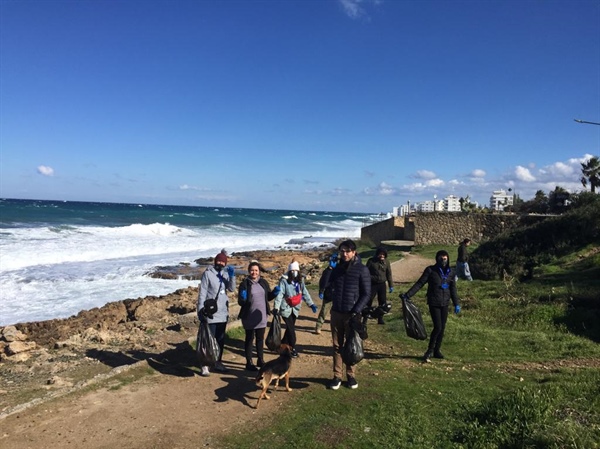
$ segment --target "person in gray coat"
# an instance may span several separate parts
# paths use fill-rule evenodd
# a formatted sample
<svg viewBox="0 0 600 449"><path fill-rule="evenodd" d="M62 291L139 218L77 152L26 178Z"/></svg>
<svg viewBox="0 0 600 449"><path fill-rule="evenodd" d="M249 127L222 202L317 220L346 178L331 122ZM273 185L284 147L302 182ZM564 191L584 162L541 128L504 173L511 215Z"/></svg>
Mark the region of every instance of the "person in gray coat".
<svg viewBox="0 0 600 449"><path fill-rule="evenodd" d="M214 370L220 372L226 372L227 370L222 362L222 357L224 345L226 328L229 316L229 300L226 291L235 292L235 271L233 267L229 265L226 270L227 260L227 255L224 249L214 258L214 265L206 269L201 278L197 306L198 317L201 323L207 323L211 332L217 341L220 349L218 360L215 365ZM209 376L209 366L202 366L202 376Z"/></svg>

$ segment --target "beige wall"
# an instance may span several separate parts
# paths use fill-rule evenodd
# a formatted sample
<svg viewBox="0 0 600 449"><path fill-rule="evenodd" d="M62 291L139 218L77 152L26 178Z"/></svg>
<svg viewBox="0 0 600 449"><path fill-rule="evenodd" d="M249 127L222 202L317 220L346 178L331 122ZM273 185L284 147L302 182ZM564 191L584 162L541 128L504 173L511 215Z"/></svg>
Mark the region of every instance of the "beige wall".
<svg viewBox="0 0 600 449"><path fill-rule="evenodd" d="M361 239L371 241L374 245L378 245L384 240L411 240L416 245L441 244L457 245L465 238L469 238L475 242L482 242L491 238L506 230L534 223L547 217L543 216L526 216L510 214L487 214L460 212L432 212L428 213L419 213L406 217L394 217L363 228L361 232Z"/></svg>

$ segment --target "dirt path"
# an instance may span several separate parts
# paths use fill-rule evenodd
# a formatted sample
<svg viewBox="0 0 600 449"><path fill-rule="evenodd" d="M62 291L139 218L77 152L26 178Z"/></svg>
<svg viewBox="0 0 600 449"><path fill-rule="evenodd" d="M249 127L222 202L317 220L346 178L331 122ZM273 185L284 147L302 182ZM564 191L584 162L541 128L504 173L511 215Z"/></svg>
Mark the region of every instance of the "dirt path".
<svg viewBox="0 0 600 449"><path fill-rule="evenodd" d="M301 355L294 363L290 393L280 390L273 395L271 400L262 402L259 410L254 409L259 390L252 380L252 373L245 372L242 341L228 341L224 360L231 372L224 374L213 374L207 378L199 377L198 372L176 364L160 363L151 359L138 363L132 372L146 366L154 368L159 374L148 376L117 389L110 380L95 389L82 390L10 415L0 421L0 449L35 449L58 448L97 449L104 448L143 449L157 448L182 449L204 447L215 447L212 441L215 436L241 428L246 429L262 417L272 414L280 403L291 400L305 389L323 389L331 376L331 347L329 330L317 336L313 332L316 316L305 306L298 321L298 345ZM395 282L413 282L431 261L409 254L402 260L392 264ZM398 300L396 292L391 300ZM266 359L275 357L271 353Z"/></svg>

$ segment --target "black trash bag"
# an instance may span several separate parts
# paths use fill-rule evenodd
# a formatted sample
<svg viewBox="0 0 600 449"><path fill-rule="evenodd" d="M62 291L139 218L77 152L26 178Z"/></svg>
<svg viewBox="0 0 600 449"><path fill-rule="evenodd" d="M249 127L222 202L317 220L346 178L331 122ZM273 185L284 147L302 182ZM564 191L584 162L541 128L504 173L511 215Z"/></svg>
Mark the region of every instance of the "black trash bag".
<svg viewBox="0 0 600 449"><path fill-rule="evenodd" d="M420 310L408 297L402 296L402 301L405 329L408 337L418 340L423 340L427 339L427 334Z"/></svg>
<svg viewBox="0 0 600 449"><path fill-rule="evenodd" d="M220 349L217 341L211 332L206 322L201 322L198 331L196 352L201 366L214 366L219 357Z"/></svg>
<svg viewBox="0 0 600 449"><path fill-rule="evenodd" d="M265 342L268 349L274 352L278 351L281 345L281 336L282 332L280 319L278 314L273 316L268 334Z"/></svg>
<svg viewBox="0 0 600 449"><path fill-rule="evenodd" d="M363 342L359 332L362 325L359 320L351 319L349 325L346 335L345 342L341 354L343 363L349 366L358 364L364 357Z"/></svg>

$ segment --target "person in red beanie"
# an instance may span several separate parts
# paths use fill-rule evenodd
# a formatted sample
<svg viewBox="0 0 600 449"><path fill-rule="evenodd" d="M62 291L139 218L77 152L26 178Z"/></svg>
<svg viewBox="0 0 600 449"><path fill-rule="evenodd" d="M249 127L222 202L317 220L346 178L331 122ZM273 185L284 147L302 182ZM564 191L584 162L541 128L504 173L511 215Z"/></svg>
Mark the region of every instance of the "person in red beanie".
<svg viewBox="0 0 600 449"><path fill-rule="evenodd" d="M211 332L217 341L220 349L218 360L215 364L214 370L220 372L226 372L227 370L222 362L222 357L224 345L226 328L229 316L228 310L229 306L229 301L226 291L235 292L235 271L233 266L227 266L227 253L223 250L214 258L214 265L206 269L203 274L200 282L197 309L198 317L202 324L207 324ZM208 366L202 366L202 376L208 376L210 372Z"/></svg>

